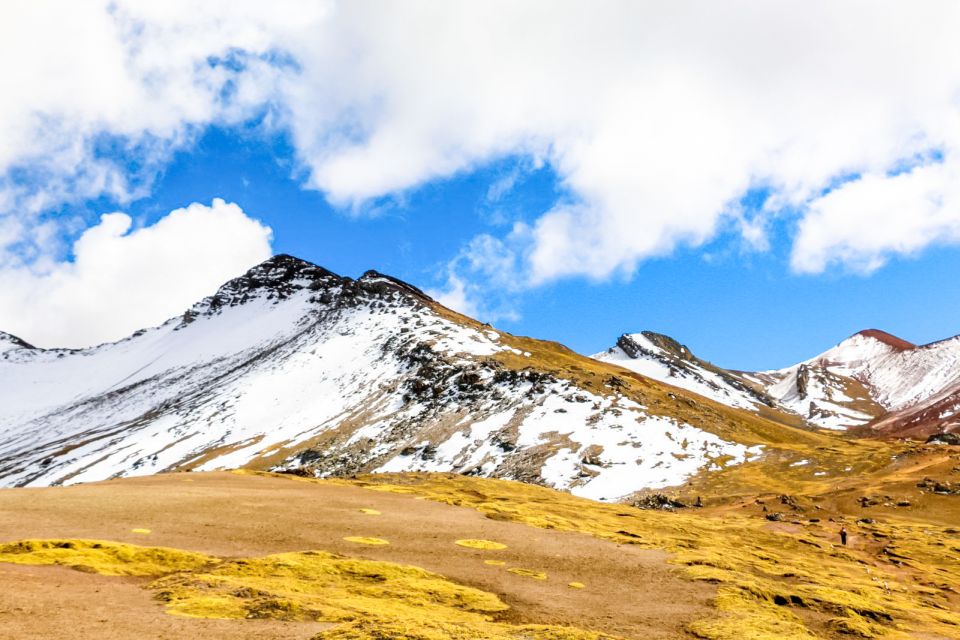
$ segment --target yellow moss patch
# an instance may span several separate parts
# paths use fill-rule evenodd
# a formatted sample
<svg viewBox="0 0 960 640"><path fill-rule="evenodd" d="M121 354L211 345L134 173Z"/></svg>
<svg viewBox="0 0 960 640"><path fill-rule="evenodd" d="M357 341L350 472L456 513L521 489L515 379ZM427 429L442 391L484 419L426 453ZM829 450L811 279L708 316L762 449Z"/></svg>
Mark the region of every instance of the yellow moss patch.
<svg viewBox="0 0 960 640"><path fill-rule="evenodd" d="M491 616L510 608L494 594L454 583L439 575L414 567L385 562L354 559L323 552L301 552L227 562L208 572L177 574L156 581L151 586L173 614L209 618L271 618L285 620L313 620L340 623L337 627L316 636L316 640L368 640L374 638L394 638L408 640L614 640L611 636L561 626L516 626L493 621Z"/></svg>
<svg viewBox="0 0 960 640"><path fill-rule="evenodd" d="M324 552L301 552L225 562L209 571L169 576L153 583L172 613L191 616L236 618L263 617L286 619L321 619L329 621L349 620L356 615L373 615L410 617L424 609L450 607L459 611L492 612L507 610L507 606L492 594L453 583L440 576L418 568L385 562L355 559Z"/></svg>
<svg viewBox="0 0 960 640"><path fill-rule="evenodd" d="M134 533L146 535L151 533L151 529L141 528L135 528L130 530L132 531L130 532Z"/></svg>
<svg viewBox="0 0 960 640"><path fill-rule="evenodd" d="M376 546L388 545L389 541L381 538L357 536L350 536L342 538L344 540L353 543Z"/></svg>
<svg viewBox="0 0 960 640"><path fill-rule="evenodd" d="M897 519L889 515L870 525L853 525L864 542L856 547L840 548L830 543L836 536L833 523L797 525L768 523L758 511L752 515L707 515L695 509L666 513L599 503L528 484L447 474L377 474L335 483L423 497L448 504L475 508L492 519L517 522L540 528L579 532L620 543L669 551L688 577L718 584L717 616L691 624L691 630L703 638L738 640L744 637L812 638L843 631L873 637L902 633L947 637L957 636L960 570L956 528ZM793 457L783 457L782 468L767 472L749 463L715 477L732 481L731 490L753 483L772 491L788 485L799 467L788 467ZM873 470L892 449L885 443L840 442L830 451L817 451L822 460L831 455ZM796 487L813 490L836 490L836 480L824 481L812 477L808 484L798 478ZM858 517L863 513L852 494L850 500ZM814 506L807 506L806 518L816 513ZM774 496L776 510L787 510Z"/></svg>
<svg viewBox="0 0 960 640"><path fill-rule="evenodd" d="M480 539L463 539L455 541L455 544L461 546L474 549L489 550L499 550L506 549L507 545L497 542Z"/></svg>
<svg viewBox="0 0 960 640"><path fill-rule="evenodd" d="M360 620L340 625L334 629L320 634L313 640L506 640L619 640L614 636L572 628L535 625L516 626L491 623L485 623L480 626L468 626L433 620L420 620L413 625L395 622L385 622L377 620Z"/></svg>
<svg viewBox="0 0 960 640"><path fill-rule="evenodd" d="M494 566L504 566L506 565L506 561L489 559L484 561L484 564Z"/></svg>
<svg viewBox="0 0 960 640"><path fill-rule="evenodd" d="M360 512L366 515L381 515L381 512L375 509L369 508L363 508L359 509Z"/></svg>
<svg viewBox="0 0 960 640"><path fill-rule="evenodd" d="M568 582L568 587L576 589L581 589L586 588L584 584L580 582L570 582L569 584Z"/></svg>
<svg viewBox="0 0 960 640"><path fill-rule="evenodd" d="M219 562L219 559L203 554L162 547L148 547L112 542L92 540L25 540L12 543L0 545L0 562L37 565L63 565L84 571L107 575L156 576L178 571L194 570Z"/></svg>
<svg viewBox="0 0 960 640"><path fill-rule="evenodd" d="M521 576L539 580L547 580L547 574L543 572L522 568L514 567L508 569L508 572Z"/></svg>
<svg viewBox="0 0 960 640"><path fill-rule="evenodd" d="M311 551L228 561L180 550L91 540L29 540L0 545L0 561L28 564L60 564L108 575L158 576L149 586L171 614L199 618L240 619L268 618L295 621L311 620L338 623L335 628L315 636L315 640L369 640L373 638L420 640L619 640L612 636L563 626L513 625L494 621L492 616L510 608L494 594L453 582L441 576L413 566L350 558L330 553Z"/></svg>

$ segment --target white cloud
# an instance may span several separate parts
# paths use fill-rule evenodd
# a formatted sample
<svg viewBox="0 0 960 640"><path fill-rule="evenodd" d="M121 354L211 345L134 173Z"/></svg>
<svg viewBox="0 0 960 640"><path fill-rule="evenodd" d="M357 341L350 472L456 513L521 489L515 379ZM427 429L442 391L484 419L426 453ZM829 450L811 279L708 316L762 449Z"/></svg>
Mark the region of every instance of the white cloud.
<svg viewBox="0 0 960 640"><path fill-rule="evenodd" d="M514 245L529 231L522 225L517 225L505 241L486 234L480 235L472 239L457 256L446 265L446 280L444 288L426 291L429 295L448 307L466 315L488 322L495 322L502 319L515 320L519 317L512 307L512 296L525 287L524 283L515 279L519 270L518 255Z"/></svg>
<svg viewBox="0 0 960 640"><path fill-rule="evenodd" d="M943 162L916 167L911 170L893 175L870 174L845 184L810 203L808 213L801 222L791 261L794 269L800 272L820 272L834 262L862 272L871 272L879 268L893 255L911 256L932 243L960 243L960 163L949 157Z"/></svg>
<svg viewBox="0 0 960 640"><path fill-rule="evenodd" d="M0 330L12 333L38 346L82 346L123 338L138 329L154 325L161 320L180 314L196 301L214 292L220 284L271 256L270 229L245 214L238 205L215 199L210 206L196 203L173 211L151 226L131 230L133 219L121 212L103 215L99 223L84 232L73 246L74 260L0 269Z"/></svg>
<svg viewBox="0 0 960 640"><path fill-rule="evenodd" d="M445 306L462 314L475 318L480 317L481 311L476 302L467 292L467 283L455 273L449 273L447 278L446 287L442 289L426 290L427 294Z"/></svg>
<svg viewBox="0 0 960 640"><path fill-rule="evenodd" d="M0 30L0 212L0 243L12 228L20 243L36 234L29 212L103 192L120 201L144 193L152 171L208 123L232 124L263 112L268 126L289 130L309 186L323 191L332 202L350 207L508 156L528 156L553 167L568 195L550 210L534 213L527 232L500 238L511 253L515 279L529 286L572 275L599 278L630 273L642 259L671 252L678 244L701 245L725 229L742 229L748 245L763 249L769 221L763 215L737 219L737 202L750 187L768 188L768 217L788 206L802 217L791 263L799 271L814 272L835 264L867 269L894 255L916 252L931 242L952 241L958 210L946 205L933 214L886 206L872 206L874 226L909 229L908 240L896 235L849 233L844 206L882 183L914 183L903 208L947 197L945 181L883 178L892 167L935 149L944 155L942 172L956 172L960 150L960 58L956 53L960 5L950 0L915 3L871 1L593 2L317 2L80 0L69 3L17 3L3 8ZM146 167L132 174L127 164L96 150L106 135ZM849 196L820 196L842 176L866 176L840 189ZM50 233L31 241L38 256L50 255Z"/></svg>

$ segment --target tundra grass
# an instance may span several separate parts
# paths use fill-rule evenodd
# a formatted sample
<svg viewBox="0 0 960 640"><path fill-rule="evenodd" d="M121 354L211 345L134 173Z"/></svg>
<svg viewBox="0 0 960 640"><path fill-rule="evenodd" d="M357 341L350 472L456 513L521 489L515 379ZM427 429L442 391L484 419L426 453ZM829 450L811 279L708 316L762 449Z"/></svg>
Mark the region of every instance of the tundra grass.
<svg viewBox="0 0 960 640"><path fill-rule="evenodd" d="M203 554L162 547L145 547L108 541L55 539L51 540L26 540L0 545L0 562L39 565L61 565L87 572L113 576L155 576L173 572L197 570L220 560Z"/></svg>
<svg viewBox="0 0 960 640"><path fill-rule="evenodd" d="M507 545L498 542L480 539L462 539L454 541L456 545L474 549L485 550L502 550L507 548Z"/></svg>
<svg viewBox="0 0 960 640"><path fill-rule="evenodd" d="M139 576L155 578L148 586L172 615L201 618L236 619L269 619L330 622L337 626L314 637L318 640L391 639L424 640L617 640L612 636L564 626L515 625L497 621L497 616L510 608L497 595L450 581L442 576L413 566L346 557L319 551L285 553L256 558L226 560L174 549L85 540L27 540L0 546L0 562L65 565L80 570L114 576Z"/></svg>
<svg viewBox="0 0 960 640"><path fill-rule="evenodd" d="M769 638L808 638L842 634L871 638L929 634L934 637L960 638L960 545L956 529L886 517L883 523L847 525L862 543L856 548L834 544L836 524L795 519L801 524L771 523L756 515L705 515L695 511L668 513L599 503L528 484L444 474L378 474L347 480L328 481L427 498L444 503L475 508L492 519L514 521L541 528L581 532L616 542L669 551L688 577L717 584L716 617L691 623L690 632L707 639Z"/></svg>

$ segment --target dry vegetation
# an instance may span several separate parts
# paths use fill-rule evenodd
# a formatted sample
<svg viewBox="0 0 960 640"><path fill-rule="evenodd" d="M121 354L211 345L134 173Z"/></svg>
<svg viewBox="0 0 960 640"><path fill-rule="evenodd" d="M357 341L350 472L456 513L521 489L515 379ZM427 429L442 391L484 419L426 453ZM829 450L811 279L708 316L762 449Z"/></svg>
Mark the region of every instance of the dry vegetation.
<svg viewBox="0 0 960 640"><path fill-rule="evenodd" d="M557 344L505 335L502 340L530 356L503 352L494 357L502 366L516 369L533 368L572 381L597 394L622 394L641 403L653 414L668 415L739 443L764 445L764 454L743 464L703 473L670 494L689 505L701 496L706 506L669 512L598 503L533 485L448 474L381 474L349 479L321 480L248 471L238 473L405 495L477 510L488 518L545 529L586 534L618 544L667 551L689 580L716 585L712 614L689 623L688 632L706 639L852 637L960 638L960 495L939 495L921 485L926 477L960 486L960 453L947 448L866 440L801 427L793 417L771 410L757 415L726 407L613 366L585 359ZM317 551L301 551L246 558L222 558L190 551L90 540L28 540L0 546L0 562L62 565L110 576L141 576L171 614L206 618L312 620L336 624L318 639L396 638L413 640L468 639L580 640L614 637L568 626L510 623L503 596L406 564L352 557L376 550L392 550L391 538L336 534L350 545L349 556ZM485 555L480 567L521 577L524 583L551 585L556 572L498 558L515 548L468 530L447 543ZM385 520L383 513L360 502L350 508L372 522ZM558 583L566 591L591 587L569 579ZM845 524L851 535L848 546L840 545L837 532ZM635 594L621 593L609 597L632 598Z"/></svg>
<svg viewBox="0 0 960 640"><path fill-rule="evenodd" d="M819 497L820 509L789 508L786 522L771 522L761 516L757 502L726 502L720 507L671 513L600 504L526 484L441 474L368 476L348 482L375 490L408 493L451 504L476 508L491 518L515 521L542 528L583 532L620 543L670 550L691 579L709 581L719 585L715 617L694 622L689 629L702 638L807 638L850 634L862 637L960 637L960 530L936 523L912 520L908 515L895 515L888 509L874 515L870 523L855 524L852 515L844 515L844 493L804 497L804 503ZM853 532L850 546L839 546L835 531L843 520ZM960 509L953 496L929 496L957 515Z"/></svg>
<svg viewBox="0 0 960 640"><path fill-rule="evenodd" d="M169 614L198 618L308 620L337 623L335 627L318 635L318 639L350 639L391 638L415 640L465 639L520 640L600 640L613 637L564 626L536 625L516 625L495 621L494 615L510 609L497 595L453 582L441 576L412 566L346 557L325 552L309 551L225 561L215 557L172 549L87 540L30 540L0 546L0 561L27 564L60 564L84 571L114 576L127 575L157 578L146 586L164 603ZM543 579L539 573L529 572L530 577Z"/></svg>
<svg viewBox="0 0 960 640"><path fill-rule="evenodd" d="M360 488L470 508L493 520L558 531L583 533L618 544L665 550L688 579L716 585L713 612L689 623L686 630L699 637L720 639L749 638L880 637L960 638L960 528L960 495L937 495L917 487L919 477L960 475L960 455L946 448L849 442L836 437L833 447L805 450L789 447L747 464L703 476L673 497L685 499L699 491L707 506L669 512L598 503L529 484L445 474L370 475L353 479L319 480L249 471L236 473L257 480L341 490ZM566 625L518 623L499 593L477 588L410 565L360 557L373 539L354 535L357 552L293 551L257 557L225 558L197 552L93 540L29 540L0 545L0 562L61 565L110 576L138 576L172 614L202 618L304 620L333 623L316 638L499 639L595 639L615 637ZM550 584L555 578L540 567L499 559L511 551L494 537L451 537L444 544L481 554L475 562L534 584ZM835 533L842 522L851 533L850 545L841 547ZM842 462L852 472L817 475ZM561 585L572 591L591 587L567 578ZM864 495L882 497L871 506L859 506ZM636 593L609 594L613 598L635 599ZM352 510L366 520L362 505L362 499Z"/></svg>

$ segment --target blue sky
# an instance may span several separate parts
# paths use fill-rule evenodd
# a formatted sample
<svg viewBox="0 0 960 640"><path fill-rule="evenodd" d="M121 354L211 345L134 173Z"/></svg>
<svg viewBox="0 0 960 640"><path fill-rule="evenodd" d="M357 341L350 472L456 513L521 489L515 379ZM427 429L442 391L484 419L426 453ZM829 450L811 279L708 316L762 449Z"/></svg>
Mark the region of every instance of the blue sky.
<svg viewBox="0 0 960 640"><path fill-rule="evenodd" d="M705 247L677 250L673 255L644 261L631 277L614 277L600 282L581 277L545 285L509 296L507 302L517 313L518 319L501 318L495 323L506 331L559 341L588 355L611 346L620 333L650 330L666 333L687 344L700 356L727 367L751 370L782 367L812 356L862 328L881 328L920 344L960 333L960 289L951 275L960 273L960 251L954 248L930 249L915 258L897 260L868 275L839 270L813 276L793 274L788 265L793 220L785 220L775 229L769 252L747 251L736 237L725 235ZM476 234L501 228L515 218L532 219L550 207L561 191L549 167L527 168L509 195L495 206L488 201L488 189L520 164L514 158L446 179L434 181L400 197L385 199L368 212L358 214L331 206L320 192L303 188L289 144L283 137L269 138L238 129L211 128L189 151L181 151L158 179L151 195L124 209L148 225L175 208L220 196L272 227L274 251L296 255L353 278L372 268L429 289L443 285L444 265ZM102 200L80 205L90 215L111 207Z"/></svg>
<svg viewBox="0 0 960 640"><path fill-rule="evenodd" d="M170 318L235 274L275 252L293 253L351 277L373 267L425 288L446 304L517 333L558 340L585 354L609 347L620 333L649 329L670 334L718 365L748 369L778 368L812 356L861 328L878 327L919 343L957 334L957 291L953 280L960 258L960 58L956 53L960 4L946 0L910 5L856 0L840 3L681 0L671 3L469 0L384 4L375 0L210 0L199 6L189 1L92 0L84 3L18 3L0 8L0 24L13 25L0 40L0 327L40 346L84 346L118 338Z"/></svg>

